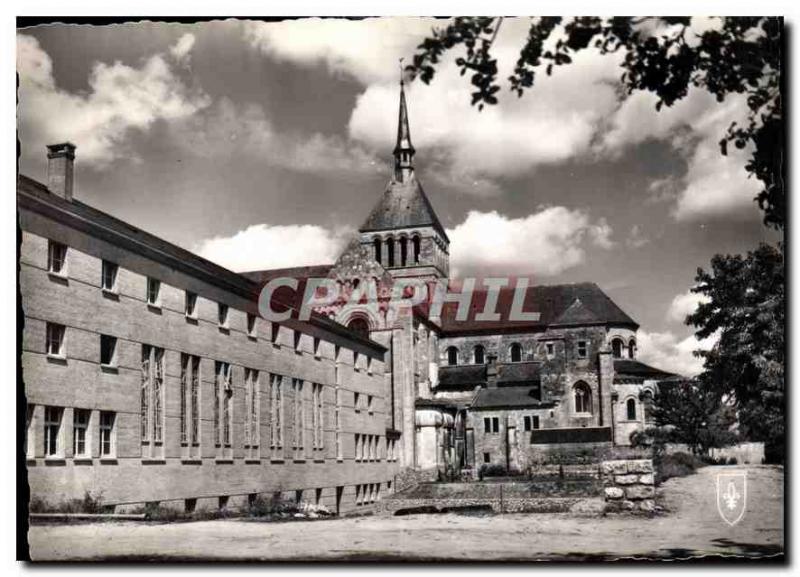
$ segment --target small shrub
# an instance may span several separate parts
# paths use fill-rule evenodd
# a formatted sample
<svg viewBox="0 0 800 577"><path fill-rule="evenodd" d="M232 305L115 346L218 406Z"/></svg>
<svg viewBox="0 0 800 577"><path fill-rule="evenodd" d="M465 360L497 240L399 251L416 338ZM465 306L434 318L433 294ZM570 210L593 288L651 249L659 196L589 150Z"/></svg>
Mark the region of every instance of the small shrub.
<svg viewBox="0 0 800 577"><path fill-rule="evenodd" d="M506 468L499 464L483 464L479 469L479 479L482 479L486 477L495 477L506 476L507 472Z"/></svg>
<svg viewBox="0 0 800 577"><path fill-rule="evenodd" d="M727 462L728 465L734 465L738 464L738 461L736 457L730 457Z"/></svg>
<svg viewBox="0 0 800 577"><path fill-rule="evenodd" d="M692 474L699 468L705 465L703 461L691 454L678 452L673 454L662 455L655 463L656 474L655 479L656 484L659 485L670 478L687 476Z"/></svg>

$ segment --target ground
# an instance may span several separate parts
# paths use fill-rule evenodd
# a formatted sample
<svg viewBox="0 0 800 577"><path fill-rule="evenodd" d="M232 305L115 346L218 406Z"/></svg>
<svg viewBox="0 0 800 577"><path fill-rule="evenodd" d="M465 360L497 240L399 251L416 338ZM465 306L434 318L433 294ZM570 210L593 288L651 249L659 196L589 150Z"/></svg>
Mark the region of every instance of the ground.
<svg viewBox="0 0 800 577"><path fill-rule="evenodd" d="M664 514L649 518L612 515L596 518L557 514L470 516L449 514L390 517L374 516L313 521L267 523L232 519L189 523L156 524L127 522L72 525L41 525L30 528L31 557L35 560L320 560L441 560L462 561L615 559L633 557L681 558L709 555L773 557L783 552L783 468L763 466L702 467L696 475L668 480L659 490L660 503L668 510ZM719 516L716 503L716 473L747 469L747 509L742 521L730 528Z"/></svg>

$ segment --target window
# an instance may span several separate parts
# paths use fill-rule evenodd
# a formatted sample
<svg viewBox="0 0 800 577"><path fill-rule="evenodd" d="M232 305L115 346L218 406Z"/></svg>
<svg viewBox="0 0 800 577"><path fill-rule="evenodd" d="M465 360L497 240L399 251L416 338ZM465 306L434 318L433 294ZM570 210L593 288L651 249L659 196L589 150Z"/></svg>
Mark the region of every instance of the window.
<svg viewBox="0 0 800 577"><path fill-rule="evenodd" d="M491 454L488 452L484 452L483 455L483 461L485 464L489 464L491 461Z"/></svg>
<svg viewBox="0 0 800 577"><path fill-rule="evenodd" d="M577 354L578 358L587 358L588 354L588 345L587 341L582 340L577 342Z"/></svg>
<svg viewBox="0 0 800 577"><path fill-rule="evenodd" d="M420 250L421 248L420 243L420 239L418 236L414 236L412 240L413 246L414 264L419 264L420 260Z"/></svg>
<svg viewBox="0 0 800 577"><path fill-rule="evenodd" d="M452 346L447 348L447 361L449 366L454 366L458 364L458 349Z"/></svg>
<svg viewBox="0 0 800 577"><path fill-rule="evenodd" d="M256 315L251 314L247 314L247 335L251 338L257 338L257 319Z"/></svg>
<svg viewBox="0 0 800 577"><path fill-rule="evenodd" d="M387 259L386 261L388 267L395 267L394 256L394 239L390 238L386 240Z"/></svg>
<svg viewBox="0 0 800 577"><path fill-rule="evenodd" d="M57 275L66 276L66 269L67 247L60 243L50 240L52 241L48 241L48 270L49 272Z"/></svg>
<svg viewBox="0 0 800 577"><path fill-rule="evenodd" d="M312 411L313 443L313 448L318 451L323 449L323 386L320 384L312 384L312 400L313 404Z"/></svg>
<svg viewBox="0 0 800 577"><path fill-rule="evenodd" d="M623 340L616 338L612 340L612 352L613 358L617 359L622 358Z"/></svg>
<svg viewBox="0 0 800 577"><path fill-rule="evenodd" d="M336 456L338 460L343 459L342 437L340 409L341 406L339 384L339 377L338 362L335 366L335 381L334 400L335 404L334 413L334 439L336 450Z"/></svg>
<svg viewBox="0 0 800 577"><path fill-rule="evenodd" d="M155 307L160 306L160 281L149 277L147 279L147 304Z"/></svg>
<svg viewBox="0 0 800 577"><path fill-rule="evenodd" d="M249 369L245 369L245 403L246 407L245 424L245 447L250 449L249 457L253 459L258 458L259 436L259 425L260 421L259 417L260 409L259 374L257 370Z"/></svg>
<svg viewBox="0 0 800 577"><path fill-rule="evenodd" d="M522 362L522 346L518 343L513 343L510 347L510 362Z"/></svg>
<svg viewBox="0 0 800 577"><path fill-rule="evenodd" d="M305 401L303 393L304 383L301 379L292 379L293 392L294 398L294 416L293 439L293 444L295 451L294 459L302 459L305 445Z"/></svg>
<svg viewBox="0 0 800 577"><path fill-rule="evenodd" d="M484 417L484 433L499 433L499 417Z"/></svg>
<svg viewBox="0 0 800 577"><path fill-rule="evenodd" d="M51 457L62 455L61 438L61 425L63 409L59 407L45 407L44 440L44 453L45 457Z"/></svg>
<svg viewBox="0 0 800 577"><path fill-rule="evenodd" d="M199 373L200 363L200 357L189 355L182 352L181 358L180 393L180 421L181 441L183 445L199 446L199 385L200 377ZM197 454L190 451L185 456Z"/></svg>
<svg viewBox="0 0 800 577"><path fill-rule="evenodd" d="M62 325L54 323L46 323L46 350L48 355L61 358L65 357L65 348L64 344L65 334L65 327Z"/></svg>
<svg viewBox="0 0 800 577"><path fill-rule="evenodd" d="M636 420L636 402L634 398L629 398L626 403L626 415L628 420Z"/></svg>
<svg viewBox="0 0 800 577"><path fill-rule="evenodd" d="M100 457L112 457L115 453L115 441L114 436L115 412L100 411L100 424L99 428L100 434Z"/></svg>
<svg viewBox="0 0 800 577"><path fill-rule="evenodd" d="M374 252L374 259L379 263L381 263L381 241L379 238L375 238L373 242Z"/></svg>
<svg viewBox="0 0 800 577"><path fill-rule="evenodd" d="M315 358L319 359L321 356L321 347L320 349L321 342L320 338L316 337L314 337L313 342L313 349Z"/></svg>
<svg viewBox="0 0 800 577"><path fill-rule="evenodd" d="M142 345L142 363L140 428L142 445L149 445L152 441L153 445L161 445L163 441L163 416L164 350L150 345ZM149 456L156 456L152 450Z"/></svg>
<svg viewBox="0 0 800 577"><path fill-rule="evenodd" d="M189 291L185 291L185 317L192 319L197 319L196 313L197 314L196 308L197 302L197 294L193 293Z"/></svg>
<svg viewBox="0 0 800 577"><path fill-rule="evenodd" d="M278 451L282 450L283 442L283 402L281 386L282 386L282 376L273 374L270 377L270 408L271 412L270 443L273 450L273 458L279 457Z"/></svg>
<svg viewBox="0 0 800 577"><path fill-rule="evenodd" d="M118 266L114 263L104 260L102 262L102 272L101 277L102 289L109 292L117 292L117 280Z"/></svg>
<svg viewBox="0 0 800 577"><path fill-rule="evenodd" d="M545 348L546 346L546 355L548 359L550 359L554 358L555 354L555 352L554 343L546 343Z"/></svg>
<svg viewBox="0 0 800 577"><path fill-rule="evenodd" d="M356 317L351 320L347 325L348 329L356 334L365 338L369 338L369 325L366 319L360 317Z"/></svg>
<svg viewBox="0 0 800 577"><path fill-rule="evenodd" d="M539 416L534 415L532 416L524 416L524 431L528 432L535 429L539 429Z"/></svg>
<svg viewBox="0 0 800 577"><path fill-rule="evenodd" d="M270 339L273 346L279 346L278 340L279 332L279 324L272 322L270 325Z"/></svg>
<svg viewBox="0 0 800 577"><path fill-rule="evenodd" d="M539 416L535 415L532 417L533 425L533 429L539 429L540 427L540 420Z"/></svg>
<svg viewBox="0 0 800 577"><path fill-rule="evenodd" d="M400 250L400 258L401 266L406 266L407 262L407 252L408 254L407 245L407 239L404 237L399 240Z"/></svg>
<svg viewBox="0 0 800 577"><path fill-rule="evenodd" d="M31 427L33 420L35 406L31 404L26 404L26 424L25 447L26 458L33 458L34 436L34 432Z"/></svg>
<svg viewBox="0 0 800 577"><path fill-rule="evenodd" d="M107 335L100 335L100 359L101 365L108 366L116 366L117 362L116 356L117 338Z"/></svg>
<svg viewBox="0 0 800 577"><path fill-rule="evenodd" d="M87 432L89 425L91 411L84 409L73 409L73 457L87 457L89 447L87 441Z"/></svg>
<svg viewBox="0 0 800 577"><path fill-rule="evenodd" d="M481 345L476 345L473 350L473 360L474 364L480 365L485 363L485 348Z"/></svg>
<svg viewBox="0 0 800 577"><path fill-rule="evenodd" d="M636 343L634 340L630 340L628 344L628 357L632 360L635 356Z"/></svg>
<svg viewBox="0 0 800 577"><path fill-rule="evenodd" d="M354 457L356 461L360 461L361 449L360 441L361 437L361 435L357 433L354 435L355 441L354 439L355 451L355 457Z"/></svg>
<svg viewBox="0 0 800 577"><path fill-rule="evenodd" d="M217 447L223 446L226 447L231 447L232 423L233 416L232 411L232 403L233 391L231 379L232 376L231 365L228 363L216 361L215 364L215 391L214 414L214 433L215 443Z"/></svg>
<svg viewBox="0 0 800 577"><path fill-rule="evenodd" d="M356 413L360 412L360 393L356 392L354 394L354 410Z"/></svg>
<svg viewBox="0 0 800 577"><path fill-rule="evenodd" d="M296 353L302 353L302 333L294 329L293 335L294 349Z"/></svg>
<svg viewBox="0 0 800 577"><path fill-rule="evenodd" d="M575 408L575 413L590 414L592 411L592 399L591 390L587 384L579 381L573 388Z"/></svg>
<svg viewBox="0 0 800 577"><path fill-rule="evenodd" d="M228 313L229 309L227 305L220 303L218 305L218 324L220 328L228 329Z"/></svg>
<svg viewBox="0 0 800 577"><path fill-rule="evenodd" d="M367 399L367 410L369 414L373 414L373 396L368 394Z"/></svg>

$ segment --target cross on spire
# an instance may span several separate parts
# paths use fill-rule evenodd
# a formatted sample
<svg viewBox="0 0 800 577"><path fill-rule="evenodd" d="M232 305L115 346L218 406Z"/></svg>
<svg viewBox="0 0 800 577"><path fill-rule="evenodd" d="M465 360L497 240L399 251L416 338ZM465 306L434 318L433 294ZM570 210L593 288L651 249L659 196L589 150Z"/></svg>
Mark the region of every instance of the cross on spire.
<svg viewBox="0 0 800 577"><path fill-rule="evenodd" d="M411 143L407 106L405 96L402 63L403 59L401 57L400 62L400 100L397 139L396 146L393 153L395 160L395 168L394 173L395 179L401 182L406 181L413 171L413 157L415 153L415 149Z"/></svg>

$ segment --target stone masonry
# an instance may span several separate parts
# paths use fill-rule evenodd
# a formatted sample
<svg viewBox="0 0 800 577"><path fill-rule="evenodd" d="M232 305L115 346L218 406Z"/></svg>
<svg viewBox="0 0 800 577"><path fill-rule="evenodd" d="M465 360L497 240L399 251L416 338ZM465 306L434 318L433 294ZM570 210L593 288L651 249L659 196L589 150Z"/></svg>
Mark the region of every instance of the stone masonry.
<svg viewBox="0 0 800 577"><path fill-rule="evenodd" d="M601 471L607 511L636 511L651 512L655 509L654 499L655 495L653 462L649 458L639 460L622 460L604 461L601 465Z"/></svg>

